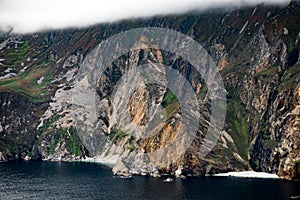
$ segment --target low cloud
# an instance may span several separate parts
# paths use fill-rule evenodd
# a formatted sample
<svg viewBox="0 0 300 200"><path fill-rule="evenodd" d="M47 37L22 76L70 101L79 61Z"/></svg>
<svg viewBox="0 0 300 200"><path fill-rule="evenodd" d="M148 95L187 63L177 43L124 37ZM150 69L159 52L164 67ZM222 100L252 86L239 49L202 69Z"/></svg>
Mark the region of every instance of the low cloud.
<svg viewBox="0 0 300 200"><path fill-rule="evenodd" d="M202 10L217 7L231 7L260 4L260 3L277 4L289 3L289 0L0 0L0 31L6 31L13 30L13 32L22 33L27 33L39 31L47 29L57 29L75 27L82 27L105 22L113 22L119 20L132 18L147 17L158 15L175 14L183 13L192 10Z"/></svg>

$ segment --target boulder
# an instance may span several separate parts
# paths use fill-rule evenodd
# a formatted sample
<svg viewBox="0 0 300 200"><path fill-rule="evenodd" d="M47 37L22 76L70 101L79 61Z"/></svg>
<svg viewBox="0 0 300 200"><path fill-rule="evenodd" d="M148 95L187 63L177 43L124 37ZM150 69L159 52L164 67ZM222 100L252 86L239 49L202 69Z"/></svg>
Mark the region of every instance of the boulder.
<svg viewBox="0 0 300 200"><path fill-rule="evenodd" d="M1 152L0 153L0 162L7 162L7 159L5 155Z"/></svg>

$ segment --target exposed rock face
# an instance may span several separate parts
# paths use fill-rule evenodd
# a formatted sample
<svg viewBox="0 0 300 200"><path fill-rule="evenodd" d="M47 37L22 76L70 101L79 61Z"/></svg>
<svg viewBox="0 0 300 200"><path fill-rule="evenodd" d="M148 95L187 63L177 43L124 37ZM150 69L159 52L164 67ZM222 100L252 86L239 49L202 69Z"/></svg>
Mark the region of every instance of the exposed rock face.
<svg viewBox="0 0 300 200"><path fill-rule="evenodd" d="M288 179L299 179L300 143L300 55L299 51L300 29L300 4L292 1L288 7L270 7L262 5L256 8L246 8L242 10L234 10L227 13L217 13L158 18L140 21L108 25L101 25L87 29L60 31L21 36L3 36L0 40L0 155L0 161L15 159L40 159L56 161L70 161L93 156L94 152L98 152L97 159L114 163L113 172L121 175L136 174L158 176L163 173L170 173L179 176L195 176L215 173L250 169L277 174L281 177ZM79 101L88 102L91 89L88 85L88 79L82 77L82 69L87 55L105 39L129 27L156 26L175 29L190 36L203 45L215 61L221 73L228 95L227 115L225 126L215 147L205 158L199 158L199 148L203 143L209 122L210 104L209 94L203 78L189 63L174 53L148 47L147 38L141 37L144 49L132 51L114 61L101 76L97 85L96 110L97 127L102 129L106 139L101 142L101 150L97 149L98 141L92 141L88 146L76 129L77 124L74 116L83 118L90 114L78 107L75 113L72 95L77 92L86 92L87 96ZM165 150L154 161L151 153L161 149L175 140L174 149L180 151L184 142L180 131L182 127L182 109L173 93L165 85L145 84L142 76L138 73L140 65L147 64L154 67L155 63L165 64L180 72L192 86L198 98L200 118L200 126L192 143L185 153L177 158L175 151ZM147 131L148 138L133 132L136 127L143 127L158 115L162 117L163 124L154 122ZM164 71L151 67L159 79L163 79ZM98 61L91 59L89 63L91 68ZM120 80L125 74L127 82L120 84ZM119 91L114 90L119 83ZM8 73L14 77L7 78ZM86 120L87 124L93 122Z"/></svg>
<svg viewBox="0 0 300 200"><path fill-rule="evenodd" d="M280 176L285 178L294 177L299 177L299 166L298 162L300 158L300 151L299 147L300 143L299 132L299 128L300 120L299 122L300 104L299 98L300 96L300 85L297 85L292 95L294 106L291 111L283 116L283 120L287 122L286 123L287 128L284 132L284 137L280 144L276 146L275 150L272 153L270 161L276 163L280 162L279 163L278 171ZM282 159L278 159L278 157L281 158Z"/></svg>

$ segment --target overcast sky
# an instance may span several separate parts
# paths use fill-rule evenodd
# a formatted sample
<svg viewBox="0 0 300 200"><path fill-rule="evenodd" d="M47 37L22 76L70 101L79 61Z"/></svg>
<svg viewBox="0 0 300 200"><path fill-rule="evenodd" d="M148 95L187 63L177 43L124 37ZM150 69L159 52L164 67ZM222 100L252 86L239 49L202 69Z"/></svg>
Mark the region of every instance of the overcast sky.
<svg viewBox="0 0 300 200"><path fill-rule="evenodd" d="M236 6L243 6L251 4L268 3L272 4L277 3L288 3L290 0L0 0L0 30L7 31L12 28L14 32L23 33L33 32L48 29L54 29L70 27L78 27L87 26L103 22L111 22L123 19L142 17L147 17L156 15L184 13L190 10L201 10L216 7L222 7L227 6L231 7Z"/></svg>

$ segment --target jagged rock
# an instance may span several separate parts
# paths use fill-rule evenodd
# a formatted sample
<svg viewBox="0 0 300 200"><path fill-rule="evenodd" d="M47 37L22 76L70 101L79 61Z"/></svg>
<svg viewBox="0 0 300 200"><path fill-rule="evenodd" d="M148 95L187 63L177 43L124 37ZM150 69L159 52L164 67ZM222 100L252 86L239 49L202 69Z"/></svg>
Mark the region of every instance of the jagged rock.
<svg viewBox="0 0 300 200"><path fill-rule="evenodd" d="M0 162L7 162L7 160L6 155L5 157L1 151L0 154Z"/></svg>
<svg viewBox="0 0 300 200"><path fill-rule="evenodd" d="M179 167L175 172L175 176L177 177L181 177L182 175L182 171Z"/></svg>
<svg viewBox="0 0 300 200"><path fill-rule="evenodd" d="M122 176L130 174L129 171L129 170L126 165L122 162L119 162L117 165L117 167L114 167L113 170L114 175Z"/></svg>
<svg viewBox="0 0 300 200"><path fill-rule="evenodd" d="M23 160L27 161L33 159L27 155L26 155Z"/></svg>

